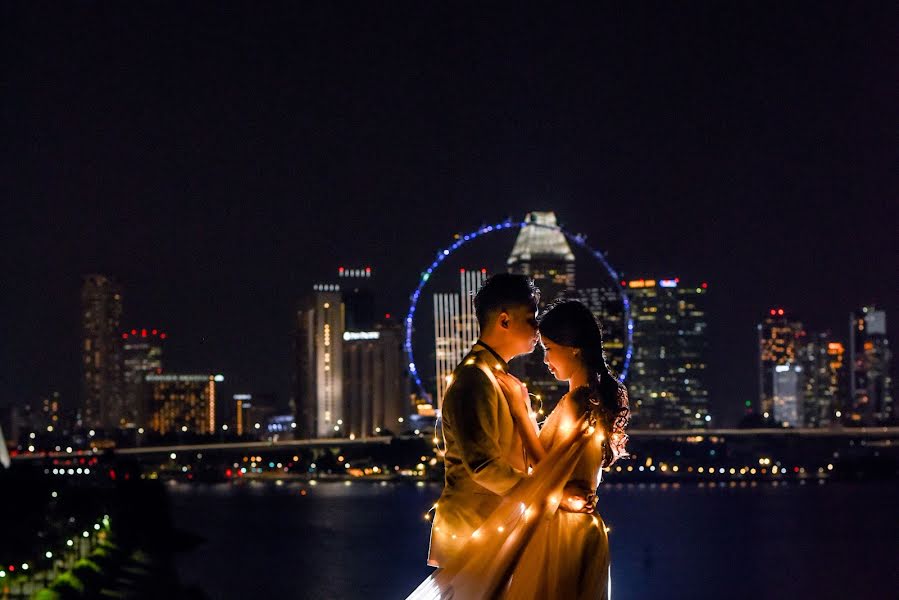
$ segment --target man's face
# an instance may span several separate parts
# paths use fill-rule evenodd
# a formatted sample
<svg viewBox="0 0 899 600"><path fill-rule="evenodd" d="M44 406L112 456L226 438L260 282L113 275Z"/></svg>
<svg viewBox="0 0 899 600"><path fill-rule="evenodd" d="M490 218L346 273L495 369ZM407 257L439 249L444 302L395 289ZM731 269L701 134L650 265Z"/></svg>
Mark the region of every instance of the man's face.
<svg viewBox="0 0 899 600"><path fill-rule="evenodd" d="M515 350L515 355L528 354L534 350L538 340L536 311L526 306L515 306L505 310L506 327L505 327L510 344Z"/></svg>

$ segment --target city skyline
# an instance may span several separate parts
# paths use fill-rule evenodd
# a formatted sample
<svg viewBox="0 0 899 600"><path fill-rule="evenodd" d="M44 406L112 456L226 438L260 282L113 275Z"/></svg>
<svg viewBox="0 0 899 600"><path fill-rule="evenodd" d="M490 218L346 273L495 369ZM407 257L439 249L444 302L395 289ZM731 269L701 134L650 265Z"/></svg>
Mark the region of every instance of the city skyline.
<svg viewBox="0 0 899 600"><path fill-rule="evenodd" d="M316 284L313 288L317 295L326 295L339 299L341 310L344 304L353 306L353 310L347 311L347 323L358 322L352 328L347 325L346 329L372 329L374 325L374 307L377 296L376 289L369 286L363 288L353 287L353 278L360 280L366 280L371 277L372 271L371 267L352 269L340 266L336 278L332 276L330 280L350 283L339 293L340 286L336 283L326 284ZM770 309L771 316L765 315L767 321L775 322L778 318L796 330L796 342L791 344L790 348L791 356L776 364L789 364L795 366L804 366L799 351L803 350L807 353L813 353L813 345L810 340L807 349L804 344L806 332L801 322L788 322L795 317L781 309ZM120 336L124 340L122 348L118 348L113 352L121 355L124 350L126 358L129 338L141 339L146 338L155 338L160 334L164 340L169 334L156 329L129 329L123 326L117 321L109 326L110 332L117 340ZM108 278L102 275L93 275L84 278L85 283L81 295L87 294L90 298L90 290L95 289L96 285L95 281L99 281L112 289L115 296L116 319L120 319L123 312L122 303L122 298L126 293L122 286L113 278ZM134 401L126 402L128 394L126 388L129 377L128 360L123 360L119 366L123 370L121 380L117 386L121 389L116 392L121 397L120 401L124 402L122 410L135 412L138 408L132 405ZM639 295L645 290L639 289L649 281L655 289L657 280L645 280L641 278L628 282L623 280L622 282L629 294L634 308L639 311L640 304ZM842 350L844 346L848 347L848 338L844 339L838 333L834 334L830 328L814 333L811 337L822 336L823 340L837 340L829 345L833 346L835 342ZM768 389L769 398L767 406L764 399L756 398L745 403L747 407L751 405L759 412L773 412L770 396L772 390ZM757 366L756 372L760 387L765 381L769 389L773 381L776 385L774 374L773 362L767 368L771 373L764 372ZM797 388L796 392L799 405L797 409L800 416L804 410L808 411L808 406L804 409L800 406L810 401L815 402L814 395L810 388L804 392L806 399L799 399L800 390ZM841 391L837 399L835 390L827 393L833 396L837 406L846 406L850 404L846 389ZM287 406L289 400L291 404L299 397L294 383L292 388L277 404ZM87 396L82 396L76 406L63 404L71 415L75 407L83 412L86 405ZM679 279L658 279L659 290L663 287L678 287ZM807 424L815 424L808 419L797 416L792 419L782 420L794 426ZM582 290L568 290L573 294L583 296L582 300L589 303L589 298L583 292L599 291L591 289ZM734 425L735 421L721 423L721 419L714 409L707 411L716 418L716 425ZM878 331L883 335L886 331L887 320L883 317L879 317ZM812 385L800 376L796 383L790 385ZM49 391L46 395L54 394L59 402L59 391ZM640 331L635 339L638 345L644 332ZM226 411L219 417L228 420L230 411ZM273 389L273 385L264 384L259 389ZM298 420L302 422L301 409L297 407ZM705 329L707 317L702 317L702 328ZM708 283L704 282L702 292L707 292ZM894 368L892 362L887 354L887 364ZM704 406L708 404L708 400L704 400L697 406ZM161 364L153 363L160 373ZM747 411L740 404L741 415ZM779 374L780 379L786 378L786 374ZM761 325L758 325L759 336L761 336ZM825 419L820 422L825 425L829 421ZM810 355L803 360L812 360ZM636 383L632 374L631 383ZM176 366L173 372L181 370ZM706 409L700 409L704 416ZM848 385L848 380L844 382L844 387ZM361 320L359 316L352 315L365 315ZM756 388L756 393L763 388ZM885 314L879 310L878 315ZM700 387L705 388L704 381ZM435 293L435 298L441 294ZM709 394L705 390L702 394ZM97 422L93 426L100 426ZM636 393L636 388L631 391ZM482 275L479 269L478 275ZM389 318L389 314L383 315ZM574 272L572 267L571 275ZM329 430L332 425L328 425ZM464 278L464 269L462 274Z"/></svg>
<svg viewBox="0 0 899 600"><path fill-rule="evenodd" d="M126 291L125 327L153 323L172 333L165 360L189 372L224 372L235 391L272 389L285 399L289 393L290 327L295 299L339 264L376 266L383 275L384 311L403 312L421 269L454 233L535 210L554 210L565 227L585 235L628 278L654 272L709 282L710 399L717 415L756 397L756 323L771 305L800 314L811 329L843 335L847 312L872 303L895 312L896 202L895 142L890 136L898 107L883 60L893 46L887 22L857 8L794 11L750 27L720 11L698 19L692 10L603 14L599 35L556 13L551 36L521 34L539 27L523 13L502 16L508 28L470 28L444 7L418 13L420 28L411 28L383 14L360 14L336 26L323 8L271 22L217 13L146 14L122 38L118 15L74 6L68 13L11 7L2 25L5 42L22 63L9 74L14 93L3 98L5 130L18 158L2 162L12 211L5 215L9 293L0 403L25 404L58 390L66 408L78 402L78 291L83 274L98 272L115 277ZM287 54L292 58L283 71L265 68ZM72 29L85 33L77 46L68 42ZM356 60L362 47L373 62L368 67ZM889 320L889 338L898 339L897 319ZM196 38L197 22L216 36ZM705 66L697 72L680 68L698 60ZM171 44L152 32L171 31ZM223 49L216 40L243 41Z"/></svg>

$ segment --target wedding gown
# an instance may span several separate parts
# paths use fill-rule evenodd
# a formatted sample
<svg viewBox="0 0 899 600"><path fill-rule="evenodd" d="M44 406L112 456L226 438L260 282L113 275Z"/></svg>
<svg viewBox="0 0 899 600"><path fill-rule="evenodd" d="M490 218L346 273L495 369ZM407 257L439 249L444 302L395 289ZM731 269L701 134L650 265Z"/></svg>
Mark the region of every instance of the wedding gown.
<svg viewBox="0 0 899 600"><path fill-rule="evenodd" d="M580 407L571 395L566 395L547 419L538 437L548 454L533 470L532 474L514 489L471 537L458 554L424 581L406 600L454 599L467 600L492 598L573 600L610 598L609 563L609 547L606 526L598 514L571 513L559 509L563 488L570 481L583 482L588 489L595 489L601 480L604 433L585 405ZM612 432L612 448L623 448L623 432Z"/></svg>

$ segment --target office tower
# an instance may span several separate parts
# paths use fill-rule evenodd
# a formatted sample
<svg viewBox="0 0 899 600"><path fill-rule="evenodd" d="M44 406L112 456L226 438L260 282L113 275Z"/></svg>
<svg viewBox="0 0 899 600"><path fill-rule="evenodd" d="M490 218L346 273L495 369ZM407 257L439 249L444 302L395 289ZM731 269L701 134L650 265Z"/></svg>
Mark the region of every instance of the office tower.
<svg viewBox="0 0 899 600"><path fill-rule="evenodd" d="M541 290L541 307L559 297L572 294L575 289L575 257L564 234L559 230L555 212L530 212L525 217L526 225L520 229L507 263L508 272L529 275Z"/></svg>
<svg viewBox="0 0 899 600"><path fill-rule="evenodd" d="M224 380L223 376L208 374L150 374L144 376L149 388L149 429L162 434L177 432L197 434L209 434L215 432L215 419L217 395L216 384Z"/></svg>
<svg viewBox="0 0 899 600"><path fill-rule="evenodd" d="M372 282L373 271L371 267L359 268L338 267L338 278L345 309L345 330L350 331L368 331L374 329L376 312Z"/></svg>
<svg viewBox="0 0 899 600"><path fill-rule="evenodd" d="M799 427L802 423L802 408L800 394L800 376L802 372L802 367L786 364L785 365L775 365L772 384L772 400L773 420L784 427Z"/></svg>
<svg viewBox="0 0 899 600"><path fill-rule="evenodd" d="M125 423L143 426L148 424L146 374L162 374L163 366L162 360L163 346L169 334L158 329L150 328L135 328L121 333L123 364L123 419Z"/></svg>
<svg viewBox="0 0 899 600"><path fill-rule="evenodd" d="M85 427L113 429L119 426L122 415L122 396L121 347L119 335L122 312L122 292L119 285L106 276L96 274L85 277L81 291L82 337L81 351L82 355L83 392L82 423Z"/></svg>
<svg viewBox="0 0 899 600"><path fill-rule="evenodd" d="M757 409L765 419L770 418L773 413L775 371L776 366L797 365L800 346L804 341L806 335L801 322L786 313L783 308L771 309L763 322L757 325L759 354L758 356L759 398Z"/></svg>
<svg viewBox="0 0 899 600"><path fill-rule="evenodd" d="M389 432L397 433L402 428L400 419L408 416L411 410L408 378L405 374L403 348L403 331L400 325L393 323L383 323L368 331L346 331L343 335L344 371L344 398L345 402L343 430L347 436L362 437L385 435Z"/></svg>
<svg viewBox="0 0 899 600"><path fill-rule="evenodd" d="M32 406L31 402L23 405L19 411L23 427L30 432L39 431L62 431L63 427L59 392L54 392L40 398L40 402Z"/></svg>
<svg viewBox="0 0 899 600"><path fill-rule="evenodd" d="M892 394L892 382L890 371L892 357L887 336L886 312L873 306L866 306L850 314L849 359L851 372L848 423L866 425L893 423L895 415Z"/></svg>
<svg viewBox="0 0 899 600"><path fill-rule="evenodd" d="M508 272L529 275L541 291L540 310L555 299L565 297L576 297L575 282L575 257L565 235L559 230L555 212L530 212L525 217L526 225L520 229L507 263ZM529 355L516 358L510 363L510 370L527 384L530 392L550 410L566 390L549 372L544 364L542 347L538 345L534 352Z"/></svg>
<svg viewBox="0 0 899 600"><path fill-rule="evenodd" d="M707 338L707 283L687 284L676 278L663 279L637 279L623 282L631 302L632 317L634 321L633 342L634 351L627 382L628 391L633 414L632 423L634 427L683 429L706 427L711 420L706 376L708 347Z"/></svg>
<svg viewBox="0 0 899 600"><path fill-rule="evenodd" d="M343 378L343 336L345 329L345 312L340 286L335 284L315 284L312 292L297 311L297 329L295 339L296 373L296 402L298 413L298 435L305 437L325 437L342 436L346 433L341 429L344 421Z"/></svg>
<svg viewBox="0 0 899 600"><path fill-rule="evenodd" d="M577 290L577 298L589 308L602 327L603 344L606 361L610 368L616 375L621 374L624 364L626 341L624 318L624 304L617 290L610 286L595 288L583 288Z"/></svg>
<svg viewBox="0 0 899 600"><path fill-rule="evenodd" d="M802 408L802 422L804 427L825 427L834 422L836 412L843 410L842 402L847 394L848 383L845 374L844 356L845 352L844 345L834 340L828 331L807 336L807 340L799 348L798 364L801 368Z"/></svg>
<svg viewBox="0 0 899 600"><path fill-rule="evenodd" d="M451 374L457 365L478 339L479 327L473 305L474 296L486 280L487 276L486 269L476 270L460 269L460 293L438 293L434 295L435 351L436 368L435 373L437 396L437 407L441 407Z"/></svg>
<svg viewBox="0 0 899 600"><path fill-rule="evenodd" d="M238 436L247 435L263 436L266 432L266 423L280 411L274 393L240 393L232 395L232 401L235 408L235 415L234 420L235 430ZM295 422L293 417L290 422Z"/></svg>

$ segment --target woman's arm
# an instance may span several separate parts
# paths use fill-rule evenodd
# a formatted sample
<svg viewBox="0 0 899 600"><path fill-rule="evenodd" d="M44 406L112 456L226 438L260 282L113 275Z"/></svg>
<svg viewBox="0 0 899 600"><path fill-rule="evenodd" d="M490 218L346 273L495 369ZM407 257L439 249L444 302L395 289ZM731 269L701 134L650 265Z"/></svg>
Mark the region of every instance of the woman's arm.
<svg viewBox="0 0 899 600"><path fill-rule="evenodd" d="M525 449L535 465L546 456L546 452L538 437L531 420L529 398L526 386L513 376L509 374L498 372L496 376L502 390L508 401L513 419L520 433Z"/></svg>

